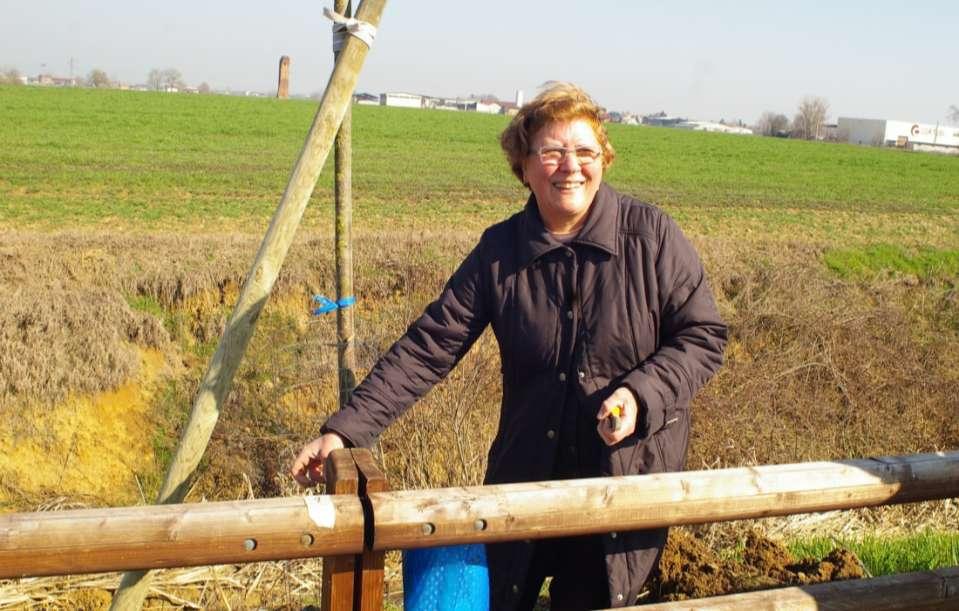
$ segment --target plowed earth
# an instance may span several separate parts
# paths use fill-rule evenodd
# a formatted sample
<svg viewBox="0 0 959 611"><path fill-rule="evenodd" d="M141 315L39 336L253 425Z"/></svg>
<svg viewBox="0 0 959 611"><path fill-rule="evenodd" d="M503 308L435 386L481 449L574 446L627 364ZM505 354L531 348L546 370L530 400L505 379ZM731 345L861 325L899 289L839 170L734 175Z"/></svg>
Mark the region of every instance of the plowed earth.
<svg viewBox="0 0 959 611"><path fill-rule="evenodd" d="M736 592L815 583L837 580L864 578L866 574L863 565L851 551L837 548L821 560L795 558L784 545L769 539L754 531L747 535L741 557L724 559L718 555L699 538L685 531L674 529L671 533L656 574L651 582L651 601L674 601L715 596Z"/></svg>

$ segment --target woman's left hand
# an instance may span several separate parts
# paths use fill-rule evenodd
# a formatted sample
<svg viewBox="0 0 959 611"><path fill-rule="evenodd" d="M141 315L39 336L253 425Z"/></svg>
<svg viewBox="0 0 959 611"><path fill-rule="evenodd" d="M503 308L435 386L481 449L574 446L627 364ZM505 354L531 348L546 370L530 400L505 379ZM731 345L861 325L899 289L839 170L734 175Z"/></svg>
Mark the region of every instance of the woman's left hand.
<svg viewBox="0 0 959 611"><path fill-rule="evenodd" d="M638 407L636 399L631 390L626 387L619 387L603 402L597 414L598 423L597 430L600 436L608 446L615 445L630 435L635 431L638 415ZM614 421L613 416L619 411L619 425L617 429L613 425Z"/></svg>

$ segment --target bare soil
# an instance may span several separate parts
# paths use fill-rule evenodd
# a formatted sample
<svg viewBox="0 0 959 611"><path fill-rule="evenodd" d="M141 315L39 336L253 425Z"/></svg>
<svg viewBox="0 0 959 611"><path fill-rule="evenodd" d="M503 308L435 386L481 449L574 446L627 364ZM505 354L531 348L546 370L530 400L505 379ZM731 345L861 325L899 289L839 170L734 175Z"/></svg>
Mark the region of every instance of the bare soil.
<svg viewBox="0 0 959 611"><path fill-rule="evenodd" d="M673 529L650 587L650 601L674 601L699 598L753 590L794 585L803 585L843 579L858 579L866 576L863 565L851 551L837 548L821 560L808 558L796 559L785 546L755 531L748 532L741 557L723 558L699 538L682 529Z"/></svg>

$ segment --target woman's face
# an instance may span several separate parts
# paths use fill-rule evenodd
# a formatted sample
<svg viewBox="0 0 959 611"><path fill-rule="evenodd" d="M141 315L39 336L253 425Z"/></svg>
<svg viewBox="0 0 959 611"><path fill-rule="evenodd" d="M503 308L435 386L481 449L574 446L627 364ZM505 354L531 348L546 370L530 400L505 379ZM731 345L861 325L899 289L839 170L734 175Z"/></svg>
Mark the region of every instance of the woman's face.
<svg viewBox="0 0 959 611"><path fill-rule="evenodd" d="M578 230L583 224L602 180L603 170L602 149L589 122L581 119L575 119L569 122L556 122L545 125L533 136L529 154L523 164L524 178L536 197L540 214L548 230L555 233L568 233ZM540 152L543 148L557 148L569 151L558 161L542 160ZM587 149L601 153L595 160L589 161ZM574 154L574 149L580 149L581 155Z"/></svg>

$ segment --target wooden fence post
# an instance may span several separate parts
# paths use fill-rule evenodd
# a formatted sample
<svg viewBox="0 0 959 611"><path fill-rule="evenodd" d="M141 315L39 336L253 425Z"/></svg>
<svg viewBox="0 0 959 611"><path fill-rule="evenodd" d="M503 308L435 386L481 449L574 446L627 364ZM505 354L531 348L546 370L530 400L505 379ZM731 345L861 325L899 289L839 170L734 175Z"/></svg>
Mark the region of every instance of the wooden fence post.
<svg viewBox="0 0 959 611"><path fill-rule="evenodd" d="M347 555L346 556L324 557L323 562L321 605L321 611L352 611L354 607L354 587L357 555ZM340 449L333 452L328 456L324 469L326 476L326 494L356 496L359 492L359 475L350 449Z"/></svg>
<svg viewBox="0 0 959 611"><path fill-rule="evenodd" d="M361 68L369 50L366 43L347 35L347 41L340 53L300 155L242 288L235 307L202 380L187 423L157 499L157 504L179 503L184 499L207 446L259 316L272 290L329 152L344 114L349 108ZM124 574L111 606L113 611L133 611L141 608L149 583L148 572L136 571ZM378 27L386 0L363 0L357 12L357 18Z"/></svg>
<svg viewBox="0 0 959 611"><path fill-rule="evenodd" d="M360 569L357 574L358 580L356 592L358 596L354 607L354 611L380 611L383 607L384 571L385 551L374 549L375 518L367 494L389 491L388 480L375 462L371 453L367 448L352 450L360 482L359 494L363 505L365 517L365 550L360 556Z"/></svg>
<svg viewBox="0 0 959 611"><path fill-rule="evenodd" d="M330 494L359 496L363 505L365 528L364 552L354 555L324 558L321 603L321 611L380 611L383 606L384 579L383 575L385 552L372 550L373 518L366 494L373 492L384 492L388 490L386 477L376 464L369 450L360 448L336 450L328 457L324 470L327 475L326 492Z"/></svg>

